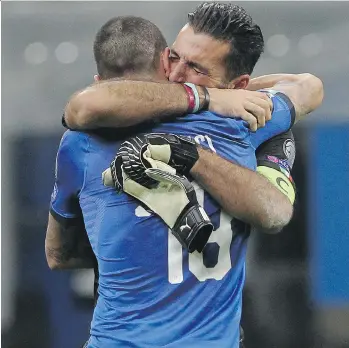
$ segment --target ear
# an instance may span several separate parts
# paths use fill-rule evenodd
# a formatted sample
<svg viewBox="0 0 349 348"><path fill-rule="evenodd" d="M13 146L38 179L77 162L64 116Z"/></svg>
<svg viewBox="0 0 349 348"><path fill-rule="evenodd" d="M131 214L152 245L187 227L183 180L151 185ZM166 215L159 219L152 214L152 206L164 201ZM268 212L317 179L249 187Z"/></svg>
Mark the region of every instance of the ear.
<svg viewBox="0 0 349 348"><path fill-rule="evenodd" d="M165 74L167 78L169 78L170 72L170 61L169 57L170 53L170 49L168 46L163 52L162 56L164 69L165 70Z"/></svg>
<svg viewBox="0 0 349 348"><path fill-rule="evenodd" d="M94 80L95 82L99 82L101 79L102 78L98 75L94 75Z"/></svg>
<svg viewBox="0 0 349 348"><path fill-rule="evenodd" d="M229 88L232 89L246 89L250 79L250 75L246 74L244 75L239 76L233 80L229 83Z"/></svg>

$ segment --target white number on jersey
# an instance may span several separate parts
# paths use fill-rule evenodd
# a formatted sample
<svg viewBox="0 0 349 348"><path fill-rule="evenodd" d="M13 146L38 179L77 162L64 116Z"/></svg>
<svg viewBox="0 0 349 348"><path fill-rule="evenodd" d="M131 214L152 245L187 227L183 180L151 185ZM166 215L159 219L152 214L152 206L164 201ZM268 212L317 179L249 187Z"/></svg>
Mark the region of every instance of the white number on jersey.
<svg viewBox="0 0 349 348"><path fill-rule="evenodd" d="M221 280L228 272L232 266L230 254L230 250L233 234L231 227L231 218L225 213L221 211L220 218L220 226L217 230L213 231L208 242L209 243L215 243L219 247L217 263L212 267L206 267L204 263L203 254L196 251L188 254L189 256L189 270L200 282L210 279ZM183 267L182 246L169 229L168 244L168 260L169 282L172 284L177 284L183 282ZM202 207L204 204L204 191L193 181L198 201Z"/></svg>

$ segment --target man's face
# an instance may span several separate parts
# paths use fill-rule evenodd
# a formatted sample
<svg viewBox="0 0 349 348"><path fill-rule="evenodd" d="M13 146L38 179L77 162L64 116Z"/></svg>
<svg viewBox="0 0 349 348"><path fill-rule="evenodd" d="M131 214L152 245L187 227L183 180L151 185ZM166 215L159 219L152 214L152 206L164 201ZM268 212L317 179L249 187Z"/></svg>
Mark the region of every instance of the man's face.
<svg viewBox="0 0 349 348"><path fill-rule="evenodd" d="M171 48L169 59L170 64L169 69L170 70L169 79L172 82L190 82L200 86L225 88L229 87L229 81L226 80L226 73L224 60L228 53L230 48L229 43L216 40L205 34L196 34L190 26L186 25L180 32L177 37Z"/></svg>

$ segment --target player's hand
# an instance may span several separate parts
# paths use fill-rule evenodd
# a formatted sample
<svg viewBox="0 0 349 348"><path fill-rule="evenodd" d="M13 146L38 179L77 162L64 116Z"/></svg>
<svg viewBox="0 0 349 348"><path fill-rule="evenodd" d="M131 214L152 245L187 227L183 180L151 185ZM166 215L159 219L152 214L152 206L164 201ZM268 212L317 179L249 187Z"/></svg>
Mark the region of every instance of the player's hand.
<svg viewBox="0 0 349 348"><path fill-rule="evenodd" d="M188 137L179 135L159 133L151 133L130 138L121 145L117 157L123 160L125 172L134 180L146 187L151 188L154 183L150 178L145 175L143 169L138 167L139 164L147 168L161 168L162 164L166 164L174 168L177 174L187 176L199 157L197 149L197 145L194 140Z"/></svg>
<svg viewBox="0 0 349 348"><path fill-rule="evenodd" d="M254 91L250 91L241 89L225 89L207 88L210 95L210 103L209 110L223 116L238 118L239 117L249 123L251 131L256 131L259 127L264 127L266 122L270 120L273 107L272 101L271 100L266 93Z"/></svg>
<svg viewBox="0 0 349 348"><path fill-rule="evenodd" d="M109 168L102 175L104 185L115 187L118 191L122 190L142 202L162 219L171 229L173 234L184 247L190 252L196 251L201 252L206 244L213 230L213 225L204 210L198 203L194 187L185 176L177 175L176 169L169 165L174 157L178 160L185 155L186 151L191 152L191 163L193 158L190 148L195 145L183 140L186 146L185 150L179 151L181 142L177 136L165 134L147 134L143 136L133 137L122 143L116 157ZM181 170L190 170L191 166L182 164Z"/></svg>

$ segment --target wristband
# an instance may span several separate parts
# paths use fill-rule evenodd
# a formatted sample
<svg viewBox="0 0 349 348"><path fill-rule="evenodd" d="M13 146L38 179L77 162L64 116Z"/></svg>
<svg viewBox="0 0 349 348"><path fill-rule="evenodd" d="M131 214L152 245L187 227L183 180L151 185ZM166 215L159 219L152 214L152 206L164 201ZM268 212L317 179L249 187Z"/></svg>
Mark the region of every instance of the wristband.
<svg viewBox="0 0 349 348"><path fill-rule="evenodd" d="M191 83L184 83L184 85L188 86L193 91L195 99L195 106L192 112L195 113L199 111L200 107L200 99L198 91L196 85L195 85Z"/></svg>
<svg viewBox="0 0 349 348"><path fill-rule="evenodd" d="M202 107L201 106L200 111L205 111L209 109L210 100L210 96L208 91L206 87L202 86L200 87L203 89L204 93L204 101Z"/></svg>
<svg viewBox="0 0 349 348"><path fill-rule="evenodd" d="M188 108L187 113L193 113L195 108L195 96L193 91L190 87L185 84L183 84L183 86L187 93L188 99Z"/></svg>

